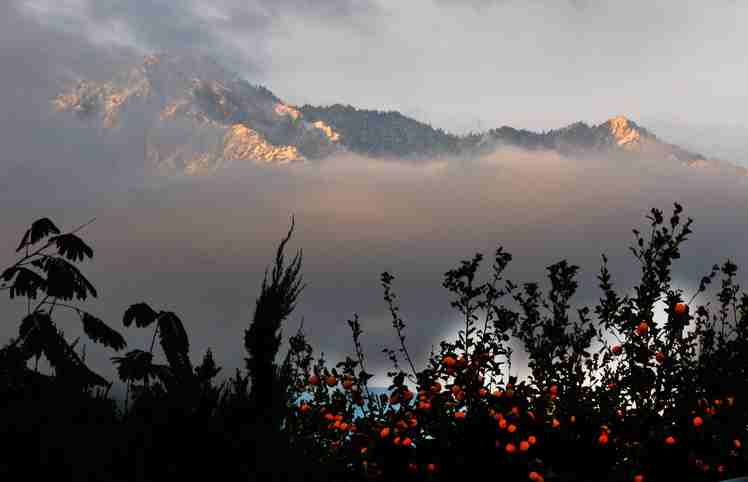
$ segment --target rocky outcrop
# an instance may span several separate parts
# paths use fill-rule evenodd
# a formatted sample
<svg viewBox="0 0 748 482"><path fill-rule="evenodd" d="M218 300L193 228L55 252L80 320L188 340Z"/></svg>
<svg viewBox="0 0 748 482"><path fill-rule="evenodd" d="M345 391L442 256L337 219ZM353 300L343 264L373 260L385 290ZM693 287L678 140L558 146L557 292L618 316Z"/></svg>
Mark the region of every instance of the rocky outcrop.
<svg viewBox="0 0 748 482"><path fill-rule="evenodd" d="M151 55L145 58L142 64L109 81L81 81L53 100L53 107L60 112L69 112L105 133L129 128L142 129L145 133L145 160L162 173L199 174L209 172L236 161L250 161L275 164L285 164L328 155L339 148L340 135L323 122L308 122L297 109L284 103L269 91L232 76L216 64L204 58Z"/></svg>

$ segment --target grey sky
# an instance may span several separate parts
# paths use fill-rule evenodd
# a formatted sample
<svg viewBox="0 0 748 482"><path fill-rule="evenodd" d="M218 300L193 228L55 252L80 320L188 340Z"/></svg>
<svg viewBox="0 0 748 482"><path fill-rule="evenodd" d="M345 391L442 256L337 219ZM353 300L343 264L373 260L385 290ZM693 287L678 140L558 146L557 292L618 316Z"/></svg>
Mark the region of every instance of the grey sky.
<svg viewBox="0 0 748 482"><path fill-rule="evenodd" d="M78 78L108 79L117 68L147 52L174 48L207 52L290 102L323 104L341 102L369 108L400 109L450 130L506 125L539 129L555 128L578 120L597 123L614 114L656 120L681 142L696 139L700 124L746 131L745 65L742 46L748 44L748 6L728 1L591 2L519 1L488 2L315 0L180 2L57 0L0 1L0 251L0 267L9 264L19 237L33 219L49 215L64 229L98 218L85 232L97 255L84 268L102 295L88 307L118 328L126 306L142 300L177 312L187 323L196 361L209 345L229 372L242 364L241 336L251 316L264 271L294 212L298 229L288 249L304 248L304 273L309 285L283 335L291 335L304 315L314 346L335 360L353 349L346 321L358 311L366 334L366 348L374 370L381 375L389 366L380 348L396 344L379 283L381 271L391 272L417 360L423 360L433 342L456 334L457 322L441 284L443 273L479 251L485 253L484 280L492 254L499 244L515 256L507 274L514 282L545 281L545 267L564 258L581 266L579 303L595 303L600 294L595 281L602 251L609 256L617 286L630 289L638 272L627 249L632 241L631 228L643 228L649 207L670 209L677 200L695 220L694 232L676 269L675 282L692 294L698 279L729 256L745 270L747 181L642 164L622 166L603 159L582 161L506 150L465 164L411 166L359 158L334 159L315 165L286 168L248 167L221 176L146 188L140 176L142 149L123 138L101 138L76 123L51 115L48 101L66 82ZM88 357L111 378L110 352L91 349ZM148 332L126 330L129 348L143 348L150 340ZM24 307L4 300L0 312L15 320ZM690 148L721 145L716 132L696 140ZM736 133L726 153L748 153ZM71 338L81 333L73 319L60 320ZM0 343L13 334L12 322L0 329Z"/></svg>
<svg viewBox="0 0 748 482"><path fill-rule="evenodd" d="M228 61L251 80L262 81L288 102L345 103L371 108L389 108L407 111L448 129L460 130L480 125L489 127L507 124L539 129L557 127L579 120L598 122L618 113L635 119L652 118L746 125L747 98L743 86L747 75L742 46L748 44L748 4L729 0L701 1L695 0L629 1L479 0L469 1L437 0L281 0L155 1L23 0L23 12L53 28L77 32L98 46L130 46L142 50L182 49L201 50Z"/></svg>

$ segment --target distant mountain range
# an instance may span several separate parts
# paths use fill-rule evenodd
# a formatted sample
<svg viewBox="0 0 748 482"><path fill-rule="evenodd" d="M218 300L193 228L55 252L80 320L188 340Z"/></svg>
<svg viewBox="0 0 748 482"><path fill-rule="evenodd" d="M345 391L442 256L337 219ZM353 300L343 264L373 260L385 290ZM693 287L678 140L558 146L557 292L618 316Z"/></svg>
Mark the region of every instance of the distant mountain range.
<svg viewBox="0 0 748 482"><path fill-rule="evenodd" d="M100 134L115 135L119 132L142 132L143 156L147 164L159 172L197 174L213 171L233 162L249 161L281 164L321 159L337 153L349 152L389 159L426 159L444 157L465 157L486 154L504 145L531 150L553 150L565 156L609 156L658 160L694 167L709 167L735 175L748 175L748 169L698 154L660 140L653 134L625 117L615 117L594 126L579 122L563 128L539 133L505 126L482 133L457 136L395 112L364 110L340 104L324 107L306 105L298 107L286 104L265 87L250 84L208 58L160 54L147 56L142 63L126 70L118 77L107 81L81 80L52 101L56 111L71 113Z"/></svg>

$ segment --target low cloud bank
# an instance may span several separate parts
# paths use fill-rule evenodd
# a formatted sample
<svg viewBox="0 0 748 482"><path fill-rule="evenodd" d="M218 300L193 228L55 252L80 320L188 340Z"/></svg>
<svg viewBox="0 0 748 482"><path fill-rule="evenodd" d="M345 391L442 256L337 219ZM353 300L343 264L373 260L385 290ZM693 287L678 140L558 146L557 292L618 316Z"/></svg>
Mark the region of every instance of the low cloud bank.
<svg viewBox="0 0 748 482"><path fill-rule="evenodd" d="M410 350L421 367L433 346L446 337L454 339L463 322L449 304L449 294L441 285L444 273L479 251L486 256L478 280L488 280L494 251L499 245L514 256L505 275L515 283L536 281L548 290L546 267L563 259L581 267L575 304L594 306L601 294L596 281L602 254L607 254L617 289L629 291L638 280L639 268L628 248L633 242L632 227L647 233L646 215L652 206L671 212L674 201L684 205L685 215L694 218L693 232L674 268L674 283L692 296L700 277L729 257L742 268L748 265L742 246L748 232L743 220L748 197L746 181L699 170L642 161L630 163L603 159L567 159L553 153L500 149L491 155L471 160L439 160L416 165L344 155L321 162L280 167L253 165L236 166L211 177L155 180L123 186L116 177L100 178L96 189L81 195L78 183L61 181L50 190L33 175L7 178L14 190L0 192L0 203L5 206L0 238L0 264L11 264L16 243L29 221L48 215L64 229L98 218L83 234L95 250L94 260L83 265L83 271L100 291L100 297L85 306L124 332L130 349L149 346L151 331L122 327L121 318L128 305L144 300L159 309L174 310L184 321L190 336L192 359L197 362L209 346L227 376L243 364L242 334L249 325L264 273L294 214L297 223L287 254L303 249L303 276L308 285L283 331L284 339L295 332L303 316L311 344L332 363L354 352L347 320L358 312L364 332L364 344L375 385L385 385L389 362L380 350L397 345L379 279L383 270L392 273ZM115 354L90 345L86 351L92 366L111 379L117 378L108 358ZM0 307L4 320L19 320L25 308L21 302L5 300ZM74 316L60 316L59 322L70 338L82 333ZM0 332L1 343L16 334L17 323L6 323Z"/></svg>

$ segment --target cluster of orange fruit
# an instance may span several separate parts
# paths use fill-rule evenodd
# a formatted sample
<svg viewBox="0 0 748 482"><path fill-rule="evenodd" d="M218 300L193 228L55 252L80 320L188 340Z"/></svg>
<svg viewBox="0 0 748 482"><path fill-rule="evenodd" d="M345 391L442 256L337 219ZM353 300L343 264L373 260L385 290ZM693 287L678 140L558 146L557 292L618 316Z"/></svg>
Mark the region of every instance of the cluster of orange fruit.
<svg viewBox="0 0 748 482"><path fill-rule="evenodd" d="M521 423L521 415L535 422L537 417L529 407L523 410L524 403L529 402L524 395L514 398L515 389L511 384L507 384L504 390L497 389L491 394L493 398L489 399L489 389L484 386L484 373L480 366L491 358L490 353L482 352L469 357L446 355L440 360L442 378L455 376L455 384L447 385L448 391L439 381L433 380L418 390L415 408L409 404L416 395L405 386L396 387L387 399L391 405L399 405L397 411L390 405L389 422L384 424L375 422L370 425L370 433L362 434L369 442L369 446L360 449L361 456L370 455L370 449L376 449L378 443L385 442L413 450L420 436L418 419L413 410L429 420L433 401L438 396L449 412L454 407L453 418L458 425L462 424L471 414L459 408L467 400L481 400L478 410L485 409L496 421L499 431L512 435L504 445L496 439L496 448L510 455L529 451L538 441L538 436L528 432ZM328 427L343 432L356 432L355 424L345 421L341 414L325 413L324 418L330 423ZM612 438L612 430L606 425L602 425L596 441L601 445L617 444L618 437ZM355 401L358 388L353 377L346 375L342 382L342 388L351 393ZM633 331L640 337L647 337L654 322L640 322ZM559 385L554 384L547 388L546 395L552 401L559 398ZM704 414L713 415L724 402L717 398L712 405L704 407ZM674 435L663 434L663 445L674 446L680 442ZM688 312L688 306L680 302L674 309L675 316L685 316ZM550 416L546 423L553 429L558 429L562 424L557 415ZM335 375L326 375L323 384L331 388L339 384ZM704 419L692 411L695 416L691 419L693 427L698 429L704 425ZM536 470L528 472L529 480L543 482L543 474ZM653 356L660 365L668 359L663 352L657 351ZM308 381L311 386L319 386L323 380L317 375L312 375ZM304 415L313 410L309 403L303 402L298 411ZM438 463L425 464L425 471L432 473L438 471ZM620 345L615 345L610 349L614 355L621 355L625 349ZM703 470L709 470L709 465L696 458L696 464ZM418 472L419 466L412 462L407 465L410 472ZM644 482L644 473L638 473L633 478L634 482ZM625 413L619 407L615 412L617 419L623 419ZM741 440L733 439L733 446L736 450L741 448ZM572 426L576 421L576 416L567 414L569 422ZM727 397L725 402L731 407L734 403L734 397ZM718 464L717 471L721 473L726 470L725 464ZM614 382L607 386L612 390L618 387ZM375 465L364 460L363 466ZM699 406L709 403L699 400ZM499 409L499 400L505 409ZM340 440L333 446L340 447Z"/></svg>

